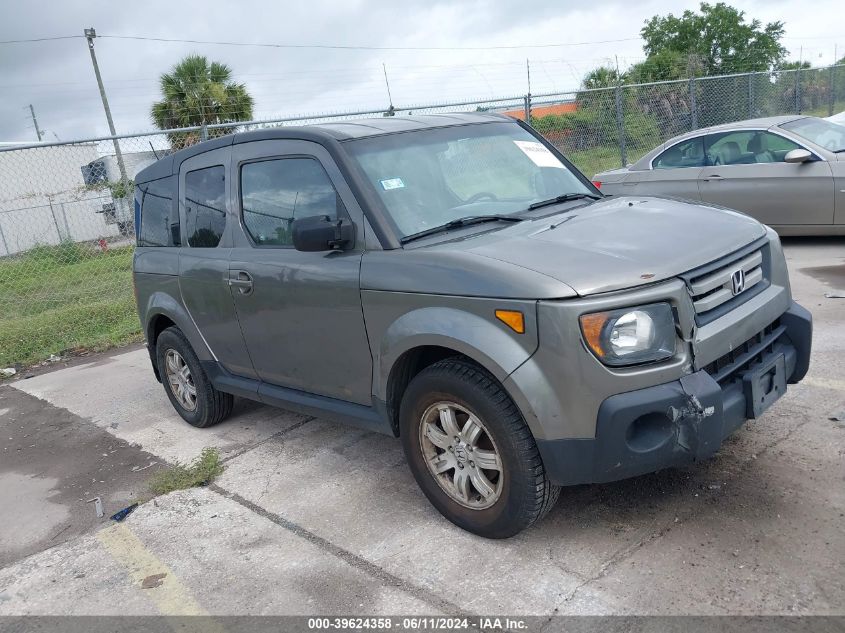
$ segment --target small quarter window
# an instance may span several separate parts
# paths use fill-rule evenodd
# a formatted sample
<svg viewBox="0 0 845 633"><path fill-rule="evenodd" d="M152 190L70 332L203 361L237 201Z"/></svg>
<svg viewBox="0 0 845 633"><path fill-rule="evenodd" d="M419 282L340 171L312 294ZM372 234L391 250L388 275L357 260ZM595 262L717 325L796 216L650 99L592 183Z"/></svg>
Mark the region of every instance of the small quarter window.
<svg viewBox="0 0 845 633"><path fill-rule="evenodd" d="M334 220L338 218L342 204L336 191L323 167L317 160L310 158L284 158L244 164L241 169L241 200L244 226L256 244L262 246L293 246L291 226L295 219L316 216L327 216Z"/></svg>
<svg viewBox="0 0 845 633"><path fill-rule="evenodd" d="M225 167L215 166L188 172L185 176L185 209L187 241L191 247L214 248L219 244L225 227L226 217L225 182Z"/></svg>

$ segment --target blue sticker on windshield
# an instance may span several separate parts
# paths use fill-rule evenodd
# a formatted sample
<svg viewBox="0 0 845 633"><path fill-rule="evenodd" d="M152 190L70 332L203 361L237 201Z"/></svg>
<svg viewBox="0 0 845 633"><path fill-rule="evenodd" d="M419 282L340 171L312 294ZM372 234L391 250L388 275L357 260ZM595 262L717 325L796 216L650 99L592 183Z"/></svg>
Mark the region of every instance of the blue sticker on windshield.
<svg viewBox="0 0 845 633"><path fill-rule="evenodd" d="M393 178L391 179L380 180L380 183L384 190L389 190L401 188L404 188L404 183L401 178Z"/></svg>

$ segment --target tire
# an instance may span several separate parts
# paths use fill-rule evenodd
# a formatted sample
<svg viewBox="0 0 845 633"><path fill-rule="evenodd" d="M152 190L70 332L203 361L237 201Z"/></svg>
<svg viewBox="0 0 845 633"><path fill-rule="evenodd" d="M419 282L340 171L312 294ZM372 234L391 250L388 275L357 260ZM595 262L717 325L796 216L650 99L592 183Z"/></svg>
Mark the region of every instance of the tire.
<svg viewBox="0 0 845 633"><path fill-rule="evenodd" d="M185 421L198 428L204 428L216 425L231 414L234 399L232 395L216 390L203 370L195 353L182 332L177 327L169 327L161 332L156 341L156 361L165 391L174 408ZM177 368L183 369L182 379L172 379ZM191 397L191 389L195 393Z"/></svg>
<svg viewBox="0 0 845 633"><path fill-rule="evenodd" d="M463 529L487 538L508 538L531 526L547 514L557 500L561 488L549 482L533 436L518 409L494 377L478 366L459 358L449 358L433 364L414 377L403 396L400 408L400 433L407 461L418 484L431 503L446 518ZM447 427L460 429L459 435L450 438Z"/></svg>

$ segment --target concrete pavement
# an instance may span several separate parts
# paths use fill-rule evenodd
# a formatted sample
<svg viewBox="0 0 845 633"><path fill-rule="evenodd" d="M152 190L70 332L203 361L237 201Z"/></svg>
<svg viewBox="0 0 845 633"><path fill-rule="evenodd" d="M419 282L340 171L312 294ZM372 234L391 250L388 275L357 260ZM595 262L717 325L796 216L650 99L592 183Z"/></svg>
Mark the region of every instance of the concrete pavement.
<svg viewBox="0 0 845 633"><path fill-rule="evenodd" d="M565 489L552 513L538 526L508 541L486 541L455 528L437 514L414 484L397 440L241 401L231 419L208 430L194 429L179 419L152 374L145 350L117 352L0 388L0 429L17 443L3 446L0 480L0 502L20 513L17 521L0 525L0 614L315 614L503 613L514 614L845 614L845 425L829 419L834 411L845 409L845 299L825 299L825 292L845 288L845 246L841 240L786 240L795 297L815 314L815 347L809 376L760 419L751 422L729 439L715 458L682 470L671 470L612 484ZM120 527L95 518L86 494L102 496L109 515L141 491L144 474L133 467L193 459L205 445L219 447L227 469L213 487L173 493L143 505ZM22 436L40 425L65 434L60 442L45 430L30 447ZM83 477L95 480L80 494L62 492ZM90 476L104 464L108 465L108 476Z"/></svg>

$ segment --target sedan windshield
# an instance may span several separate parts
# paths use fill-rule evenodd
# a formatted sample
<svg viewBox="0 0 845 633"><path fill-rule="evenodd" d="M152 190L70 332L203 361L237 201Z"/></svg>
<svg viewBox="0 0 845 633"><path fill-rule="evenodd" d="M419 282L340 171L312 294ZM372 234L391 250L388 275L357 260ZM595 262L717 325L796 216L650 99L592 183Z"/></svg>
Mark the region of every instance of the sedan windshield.
<svg viewBox="0 0 845 633"><path fill-rule="evenodd" d="M458 126L379 136L348 142L347 146L382 201L401 238L464 218L485 215L508 215L527 210L533 204L567 194L597 194L572 169L570 165L562 161L533 136L515 123L497 123Z"/></svg>
<svg viewBox="0 0 845 633"><path fill-rule="evenodd" d="M781 127L819 146L834 152L845 152L845 126L839 125L814 117L809 117L782 124Z"/></svg>

